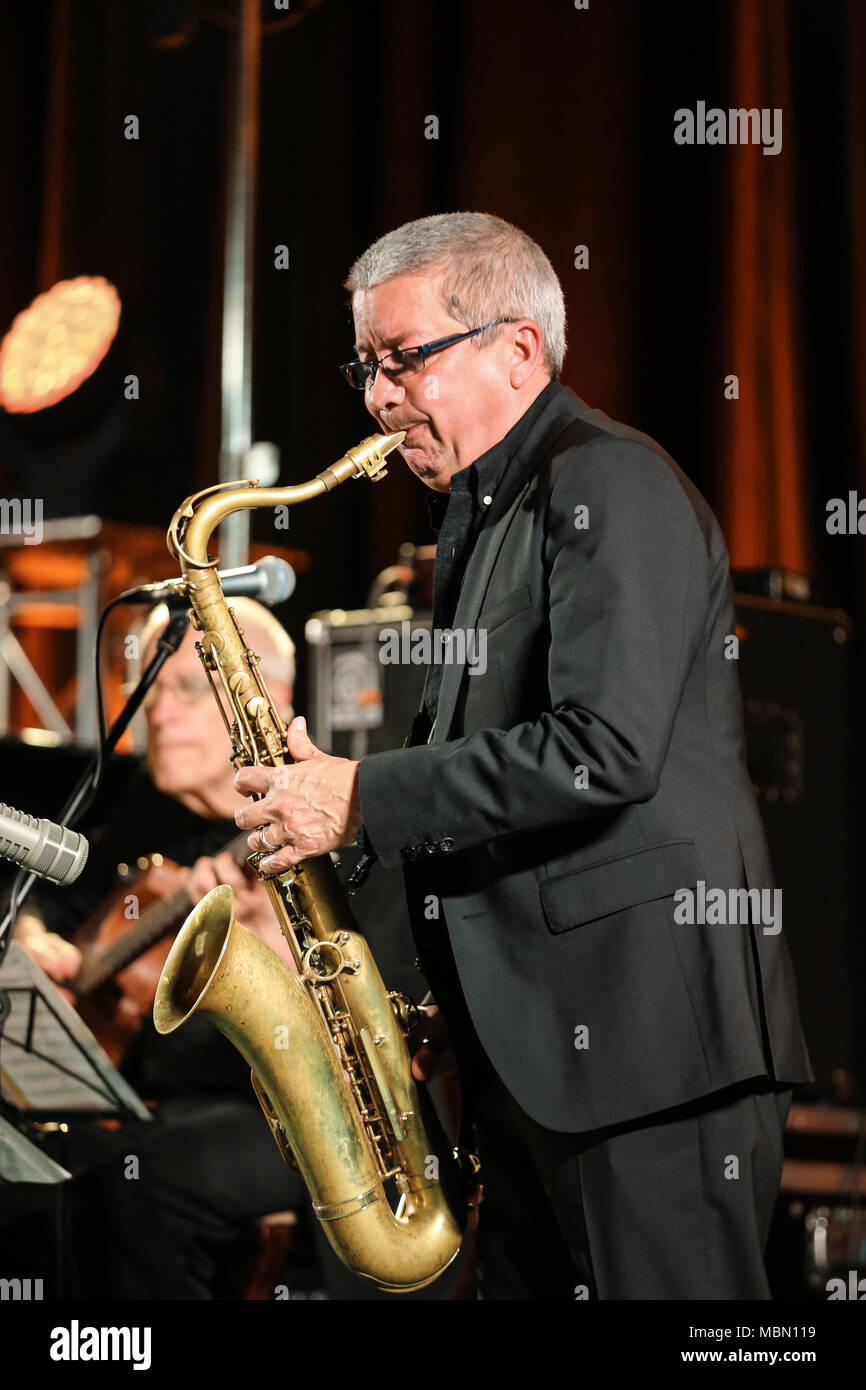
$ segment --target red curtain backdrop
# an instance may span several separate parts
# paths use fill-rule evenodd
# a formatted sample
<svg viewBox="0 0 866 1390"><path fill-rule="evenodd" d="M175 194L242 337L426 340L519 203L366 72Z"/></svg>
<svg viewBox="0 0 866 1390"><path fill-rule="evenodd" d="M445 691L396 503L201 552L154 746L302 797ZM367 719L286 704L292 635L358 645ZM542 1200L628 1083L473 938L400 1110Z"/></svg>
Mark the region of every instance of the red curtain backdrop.
<svg viewBox="0 0 866 1390"><path fill-rule="evenodd" d="M729 148L730 186L724 261L719 274L724 376L737 376L739 398L724 398L720 379L717 462L719 516L735 569L777 565L805 574L812 574L811 528L815 519L810 507L801 398L805 384L801 356L801 331L797 291L800 274L794 179L794 153L797 137L797 110L791 92L787 3L783 0L736 0L732 30L733 52L727 106L738 108L766 107L782 110L782 149L777 155L765 155L760 144Z"/></svg>

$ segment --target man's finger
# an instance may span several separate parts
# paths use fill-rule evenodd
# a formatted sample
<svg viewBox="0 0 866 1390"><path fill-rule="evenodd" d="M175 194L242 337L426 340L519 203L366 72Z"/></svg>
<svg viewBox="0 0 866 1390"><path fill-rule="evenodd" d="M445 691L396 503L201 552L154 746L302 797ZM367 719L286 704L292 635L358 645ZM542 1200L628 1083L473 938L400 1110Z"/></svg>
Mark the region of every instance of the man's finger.
<svg viewBox="0 0 866 1390"><path fill-rule="evenodd" d="M304 856L300 854L290 846L285 846L275 853L269 855L261 861L259 866L261 870L270 875L281 873L301 862Z"/></svg>
<svg viewBox="0 0 866 1390"><path fill-rule="evenodd" d="M422 1047L412 1057L411 1069L414 1079L421 1081L428 1081L434 1078L443 1066L443 1056L430 1047Z"/></svg>
<svg viewBox="0 0 866 1390"><path fill-rule="evenodd" d="M221 881L228 884L233 890L240 911L243 904L243 910L247 910L251 903L259 903L260 886L258 876L253 873L250 877L244 872L236 870L230 875L226 874Z"/></svg>
<svg viewBox="0 0 866 1390"><path fill-rule="evenodd" d="M306 722L303 716L298 716L290 724L287 731L287 744L289 753L295 761L302 761L318 755L320 751L308 736L306 729Z"/></svg>
<svg viewBox="0 0 866 1390"><path fill-rule="evenodd" d="M200 899L220 882L213 860L206 857L196 861L190 870L186 886L188 892L191 897Z"/></svg>
<svg viewBox="0 0 866 1390"><path fill-rule="evenodd" d="M412 1058L411 1065L411 1070L414 1080L425 1081L429 1079L434 1059L432 1051L426 1048L416 1053Z"/></svg>
<svg viewBox="0 0 866 1390"><path fill-rule="evenodd" d="M246 886L246 880L242 866L238 865L229 852L225 851L215 857L213 862L218 881L236 886Z"/></svg>
<svg viewBox="0 0 866 1390"><path fill-rule="evenodd" d="M234 814L235 823L240 829L255 830L260 826L275 823L271 817L270 810L272 803L267 797L264 799L238 809ZM279 802L280 808L285 808L289 803L284 790Z"/></svg>
<svg viewBox="0 0 866 1390"><path fill-rule="evenodd" d="M51 942L51 949L55 951L63 969L71 975L77 971L81 962L81 951L74 945L56 936Z"/></svg>
<svg viewBox="0 0 866 1390"><path fill-rule="evenodd" d="M80 960L80 956L77 952L74 958L60 953L50 947L32 945L25 947L31 957L40 967L55 982L75 976Z"/></svg>
<svg viewBox="0 0 866 1390"><path fill-rule="evenodd" d="M280 835L279 831L274 822L260 823L248 837L248 845L253 853L268 855L276 852L284 847L279 843ZM268 838L263 838L262 831L264 827L264 835Z"/></svg>
<svg viewBox="0 0 866 1390"><path fill-rule="evenodd" d="M234 779L235 790L244 795L250 795L256 793L266 793L271 786L270 770L260 766L240 768ZM240 813L236 813L236 820L239 825L243 823L237 818Z"/></svg>

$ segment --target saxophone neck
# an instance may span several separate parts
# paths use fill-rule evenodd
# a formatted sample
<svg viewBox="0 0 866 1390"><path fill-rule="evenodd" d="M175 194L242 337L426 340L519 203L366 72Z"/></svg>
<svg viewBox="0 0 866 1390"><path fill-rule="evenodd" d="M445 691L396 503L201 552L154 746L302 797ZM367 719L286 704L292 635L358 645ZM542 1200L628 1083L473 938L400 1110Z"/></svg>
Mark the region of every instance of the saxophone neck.
<svg viewBox="0 0 866 1390"><path fill-rule="evenodd" d="M369 437L307 482L291 486L262 488L257 481L227 483L206 489L187 498L176 512L169 527L167 541L169 550L179 561L185 577L198 570L212 565L208 550L211 535L225 518L237 511L296 505L332 490L350 478L367 477L372 481L381 481L386 475L385 460L388 454L402 442L406 432L398 431L387 435L376 434Z"/></svg>

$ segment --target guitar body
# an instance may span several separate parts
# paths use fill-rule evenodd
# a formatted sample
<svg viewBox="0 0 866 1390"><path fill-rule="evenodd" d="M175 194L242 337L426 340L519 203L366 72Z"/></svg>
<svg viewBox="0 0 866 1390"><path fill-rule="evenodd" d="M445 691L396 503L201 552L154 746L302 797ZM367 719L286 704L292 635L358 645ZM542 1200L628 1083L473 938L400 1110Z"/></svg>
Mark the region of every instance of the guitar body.
<svg viewBox="0 0 866 1390"><path fill-rule="evenodd" d="M177 929L168 924L164 935L106 981L77 1000L78 1011L115 1066L119 1067L128 1049L152 1010L157 983ZM126 878L101 909L98 918L86 925L77 941L84 953L83 968L93 968L109 947L117 948L121 940L135 936L138 923L150 907L178 890L181 873L178 865L157 856L158 864L151 861L138 879Z"/></svg>

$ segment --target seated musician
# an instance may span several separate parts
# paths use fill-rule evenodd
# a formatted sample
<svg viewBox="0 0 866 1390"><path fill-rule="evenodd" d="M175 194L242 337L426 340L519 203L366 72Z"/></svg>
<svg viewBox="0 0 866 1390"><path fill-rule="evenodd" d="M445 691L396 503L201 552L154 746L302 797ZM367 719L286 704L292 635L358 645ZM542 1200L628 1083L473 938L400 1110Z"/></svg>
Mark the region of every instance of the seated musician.
<svg viewBox="0 0 866 1390"><path fill-rule="evenodd" d="M121 974L138 1009L123 997L116 1013L106 1004L106 1037L93 1020L93 1010L81 1010L113 1058L117 1055L118 1018L135 1015L134 1035L119 1066L143 1099L155 1103L153 1123L125 1122L121 1130L73 1123L54 1156L76 1175L67 1190L67 1296L120 1299L205 1299L243 1293L231 1284L238 1234L261 1215L306 1205L303 1181L282 1161L252 1091L248 1065L210 1023L196 1017L169 1037L156 1035L150 1013L156 982L171 940L169 936ZM231 883L237 895L237 917L286 960L290 958L261 884L224 849L239 835L231 817L243 800L234 790L227 735L189 632L161 672L145 703L147 762L104 831L91 836L90 860L80 881L69 890L42 889L35 910L28 901L15 933L31 955L58 984L70 983L82 960L81 949L69 938L114 887L124 915L140 892L143 916L145 891L165 895L183 886L194 902L218 882ZM294 674L294 644L270 612L250 600L232 600L277 704L288 715ZM118 879L117 864L135 867L138 856L155 851L164 859L140 881ZM151 615L141 639L141 658L146 665L168 616L164 608Z"/></svg>

